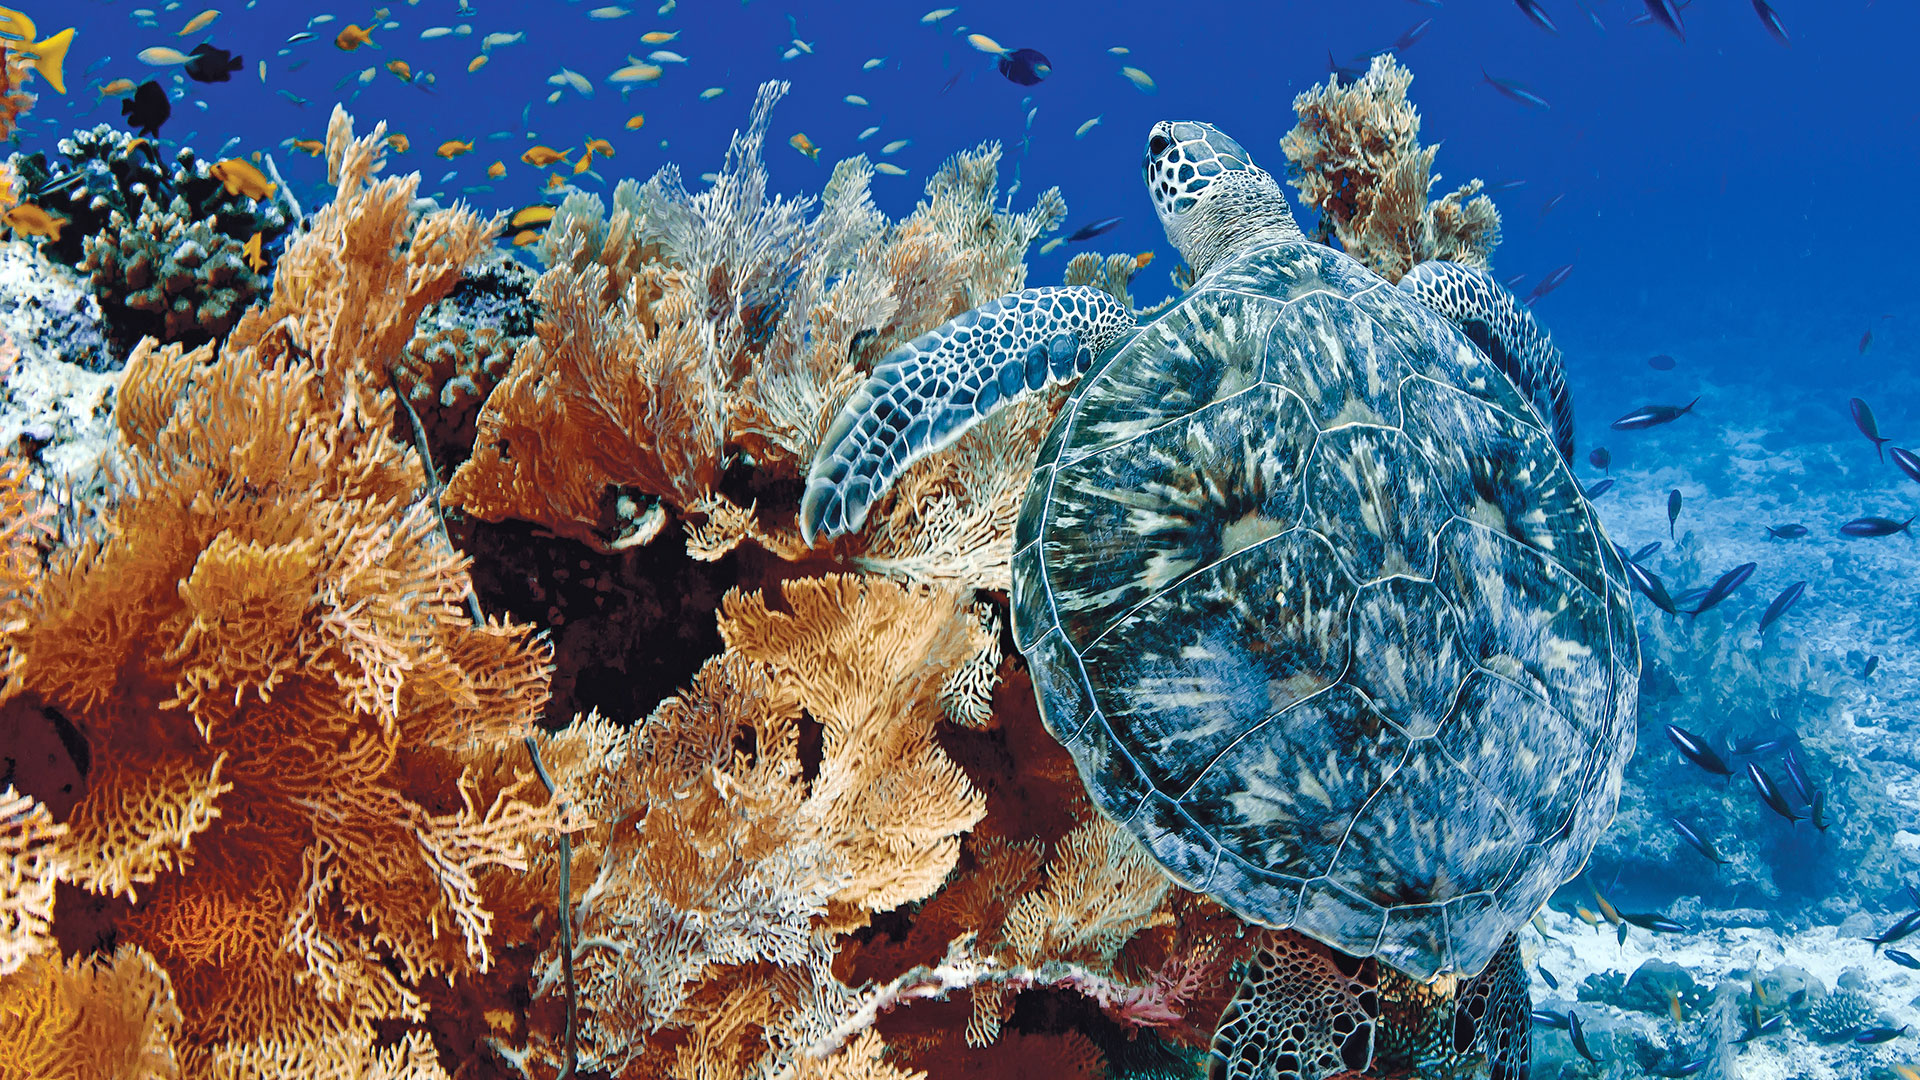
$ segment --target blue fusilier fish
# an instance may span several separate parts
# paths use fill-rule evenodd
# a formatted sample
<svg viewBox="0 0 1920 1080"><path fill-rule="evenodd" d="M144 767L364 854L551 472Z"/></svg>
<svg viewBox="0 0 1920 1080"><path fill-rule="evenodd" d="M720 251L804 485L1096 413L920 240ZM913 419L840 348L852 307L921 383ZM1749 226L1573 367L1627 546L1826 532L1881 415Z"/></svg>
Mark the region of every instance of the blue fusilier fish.
<svg viewBox="0 0 1920 1080"><path fill-rule="evenodd" d="M1867 657L1863 665L1862 678L1870 677L1879 665L1880 659L1876 653Z"/></svg>
<svg viewBox="0 0 1920 1080"><path fill-rule="evenodd" d="M1839 530L1841 534L1849 537L1860 538L1882 537L1907 531L1915 517L1900 521L1878 516L1864 516L1852 520L1842 525Z"/></svg>
<svg viewBox="0 0 1920 1080"><path fill-rule="evenodd" d="M1763 614L1759 624L1759 631L1762 635L1769 626L1787 612L1803 595L1807 585L1805 579L1794 583L1782 591L1769 605Z"/></svg>
<svg viewBox="0 0 1920 1080"><path fill-rule="evenodd" d="M1697 606L1690 611L1691 615L1697 616L1721 603L1746 581L1755 570L1757 564L1748 561L1724 573L1717 579L1700 600Z"/></svg>
<svg viewBox="0 0 1920 1080"><path fill-rule="evenodd" d="M1853 1037L1854 1043L1862 1045L1873 1045L1887 1042L1904 1035L1908 1028L1903 1025L1898 1027L1878 1026L1857 1032Z"/></svg>
<svg viewBox="0 0 1920 1080"><path fill-rule="evenodd" d="M1682 493L1678 489L1673 489L1669 493L1667 501L1667 514L1669 521L1670 539L1674 538L1675 523L1683 505Z"/></svg>
<svg viewBox="0 0 1920 1080"><path fill-rule="evenodd" d="M1650 18L1664 27L1684 44L1686 40L1684 30L1677 7L1669 0L1644 0L1644 5Z"/></svg>
<svg viewBox="0 0 1920 1080"><path fill-rule="evenodd" d="M1641 430L1670 423L1691 411L1700 399L1696 397L1685 406L1657 405L1647 405L1631 412L1613 422L1610 426L1615 430Z"/></svg>
<svg viewBox="0 0 1920 1080"><path fill-rule="evenodd" d="M1672 724L1668 724L1665 731L1686 759L1709 773L1722 776L1732 776L1732 770L1707 742L1696 735Z"/></svg>
<svg viewBox="0 0 1920 1080"><path fill-rule="evenodd" d="M1565 1030L1569 1029L1568 1015L1545 1010L1532 1010L1531 1019L1534 1025L1559 1030Z"/></svg>
<svg viewBox="0 0 1920 1080"><path fill-rule="evenodd" d="M1781 539L1797 539L1808 535L1809 530L1803 525L1798 523L1789 523L1775 526L1766 526L1766 532L1770 537Z"/></svg>
<svg viewBox="0 0 1920 1080"><path fill-rule="evenodd" d="M1623 921L1655 933L1688 933L1688 927L1658 913L1632 914L1623 912L1619 914Z"/></svg>
<svg viewBox="0 0 1920 1080"><path fill-rule="evenodd" d="M1682 1078L1692 1076L1703 1070L1713 1059L1710 1055L1673 1066L1656 1068L1654 1071L1660 1076L1672 1078Z"/></svg>
<svg viewBox="0 0 1920 1080"><path fill-rule="evenodd" d="M1557 289L1568 279L1574 267L1572 262L1552 269L1529 293L1522 303L1524 307L1530 307L1536 302Z"/></svg>
<svg viewBox="0 0 1920 1080"><path fill-rule="evenodd" d="M1738 1043L1746 1043L1758 1038L1779 1033L1784 1027L1786 1013L1779 1013L1756 1025L1746 1034L1734 1041Z"/></svg>
<svg viewBox="0 0 1920 1080"><path fill-rule="evenodd" d="M1778 15L1766 0L1752 0L1753 9L1771 36L1784 46L1790 46L1790 40Z"/></svg>
<svg viewBox="0 0 1920 1080"><path fill-rule="evenodd" d="M1590 1047L1585 1032L1584 1026L1575 1012L1569 1011L1567 1017L1569 1024L1568 1028L1573 1045L1580 1054L1592 1063L1599 1064L1601 1060Z"/></svg>
<svg viewBox="0 0 1920 1080"><path fill-rule="evenodd" d="M1819 832L1826 832L1830 826L1826 815L1825 792L1817 789L1813 794L1809 812L1812 823Z"/></svg>
<svg viewBox="0 0 1920 1080"><path fill-rule="evenodd" d="M1888 451L1897 467L1911 479L1920 482L1920 457L1910 451L1903 448L1895 447Z"/></svg>
<svg viewBox="0 0 1920 1080"><path fill-rule="evenodd" d="M1547 969L1543 966L1537 966L1536 969L1550 990L1559 990L1559 980Z"/></svg>
<svg viewBox="0 0 1920 1080"><path fill-rule="evenodd" d="M1660 578L1634 561L1626 561L1624 565L1625 571L1635 587L1645 595L1660 609L1670 614L1678 614L1677 607Z"/></svg>
<svg viewBox="0 0 1920 1080"><path fill-rule="evenodd" d="M1891 440L1879 434L1876 420L1869 406L1860 397L1849 398L1850 412L1858 430L1874 444L1880 460L1885 461L1884 445Z"/></svg>
<svg viewBox="0 0 1920 1080"><path fill-rule="evenodd" d="M1784 766L1791 785L1802 802L1811 804L1815 793L1795 747L1789 746L1784 754Z"/></svg>
<svg viewBox="0 0 1920 1080"><path fill-rule="evenodd" d="M1882 954L1897 964L1910 969L1920 970L1920 959L1902 949L1886 948Z"/></svg>
<svg viewBox="0 0 1920 1080"><path fill-rule="evenodd" d="M1611 477L1601 479L1585 490L1584 494L1587 499L1592 500L1604 494L1614 486L1615 481Z"/></svg>
<svg viewBox="0 0 1920 1080"><path fill-rule="evenodd" d="M1531 108L1550 110L1552 105L1530 88L1517 80L1492 76L1483 68L1483 80L1494 87L1502 96Z"/></svg>
<svg viewBox="0 0 1920 1080"><path fill-rule="evenodd" d="M1702 836L1693 828L1676 818L1670 818L1670 823L1677 833L1691 846L1702 855L1715 864L1725 865L1726 861L1720 854L1711 842Z"/></svg>
<svg viewBox="0 0 1920 1080"><path fill-rule="evenodd" d="M1589 464L1606 472L1610 467L1612 456L1609 450L1604 447L1597 447L1588 454Z"/></svg>
<svg viewBox="0 0 1920 1080"><path fill-rule="evenodd" d="M1630 562L1640 563L1661 549L1664 543L1656 540L1641 547L1625 559Z"/></svg>
<svg viewBox="0 0 1920 1080"><path fill-rule="evenodd" d="M1920 909L1906 914L1879 935L1861 939L1873 943L1877 951L1881 947L1903 939L1920 929Z"/></svg>
<svg viewBox="0 0 1920 1080"><path fill-rule="evenodd" d="M1783 794L1768 774L1756 762L1748 762L1746 768L1747 774L1756 791L1768 807L1791 823L1795 823L1802 818L1795 813Z"/></svg>
<svg viewBox="0 0 1920 1080"><path fill-rule="evenodd" d="M1549 16L1539 5L1536 0L1515 0L1516 4L1527 16L1533 22L1542 29L1554 35L1559 34L1557 27Z"/></svg>
<svg viewBox="0 0 1920 1080"><path fill-rule="evenodd" d="M1764 756L1789 746L1797 736L1787 735L1758 739L1752 738L1735 740L1730 747L1734 756Z"/></svg>
<svg viewBox="0 0 1920 1080"><path fill-rule="evenodd" d="M1418 42L1432 26L1434 19L1428 18L1407 30L1389 47L1390 51L1403 52Z"/></svg>
<svg viewBox="0 0 1920 1080"><path fill-rule="evenodd" d="M1067 237L1068 242L1079 242L1095 238L1108 232L1115 228L1124 220L1124 216L1115 216L1083 226Z"/></svg>

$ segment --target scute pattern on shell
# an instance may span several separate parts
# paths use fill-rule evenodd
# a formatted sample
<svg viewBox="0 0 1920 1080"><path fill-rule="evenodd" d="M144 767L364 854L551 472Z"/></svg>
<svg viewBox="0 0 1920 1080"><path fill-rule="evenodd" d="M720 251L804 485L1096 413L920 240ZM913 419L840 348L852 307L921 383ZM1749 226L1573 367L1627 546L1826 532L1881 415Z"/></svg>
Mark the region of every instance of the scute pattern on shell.
<svg viewBox="0 0 1920 1080"><path fill-rule="evenodd" d="M1072 753L1096 804L1139 836L1176 878L1263 925L1295 928L1350 955L1375 957L1416 978L1478 972L1560 883L1575 874L1615 810L1621 766L1632 748L1639 659L1623 570L1538 416L1462 332L1341 253L1311 243L1277 243L1246 252L1208 274L1187 298L1088 374L1042 449L1014 538L1014 639L1030 659L1046 722Z"/></svg>

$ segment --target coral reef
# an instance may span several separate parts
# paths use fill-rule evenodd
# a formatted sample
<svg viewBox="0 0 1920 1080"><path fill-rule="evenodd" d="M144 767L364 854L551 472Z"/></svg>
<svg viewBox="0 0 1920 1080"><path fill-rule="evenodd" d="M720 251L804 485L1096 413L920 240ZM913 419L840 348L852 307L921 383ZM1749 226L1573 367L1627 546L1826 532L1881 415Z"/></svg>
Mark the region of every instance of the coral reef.
<svg viewBox="0 0 1920 1080"><path fill-rule="evenodd" d="M10 242L0 247L0 453L22 455L31 469L28 486L58 499L67 525L89 518L98 504L103 478L100 470L113 437L112 411L120 375L111 369L112 350L102 330L97 302L73 280L70 270L35 258L25 244Z"/></svg>
<svg viewBox="0 0 1920 1080"><path fill-rule="evenodd" d="M1879 1010L1869 998L1855 990L1844 988L1837 988L1821 997L1807 1012L1807 1024L1816 1036L1824 1041L1835 1042L1848 1039L1860 1030L1880 1023Z"/></svg>
<svg viewBox="0 0 1920 1080"><path fill-rule="evenodd" d="M88 273L120 354L143 336L195 345L220 337L264 290L267 279L248 265L241 248L258 235L264 259L293 222L291 213L277 201L262 203L229 191L189 147L179 150L169 168L151 142L102 125L72 134L58 143L59 161L50 161L44 152L12 156L8 167L17 174L20 192L69 222L58 238L41 245L46 257Z"/></svg>
<svg viewBox="0 0 1920 1080"><path fill-rule="evenodd" d="M464 461L473 443L479 408L508 369L518 347L533 336L538 309L530 297L537 273L505 251L495 250L478 258L465 269L450 295L421 312L395 375L396 385L424 424L436 466L445 471Z"/></svg>
<svg viewBox="0 0 1920 1080"><path fill-rule="evenodd" d="M329 134L338 159L336 199L291 247L266 321L219 353L144 340L129 359L113 417L122 444L99 530L57 549L21 620L8 625L7 709L56 715L85 741L85 789L52 849L61 879L107 900L100 934L146 951L165 971L180 1015L177 1044L186 1073L242 1076L411 1064L409 1075L441 1074L420 1022L438 985L487 971L495 961L494 910L527 910L519 884L529 842L563 823L530 771L505 767L547 702L546 647L524 627L468 619L465 560L439 539L421 460L394 440L394 396L380 388L420 310L447 295L468 256L491 240L492 228L460 210L409 216L416 178L370 183L382 131L357 141L343 121ZM49 976L38 991L16 974L7 985L45 1014L65 991ZM66 1037L49 1025L28 1039ZM386 290L378 304L357 289Z"/></svg>
<svg viewBox="0 0 1920 1080"><path fill-rule="evenodd" d="M1432 202L1427 195L1440 178L1432 170L1438 147L1419 144L1420 117L1405 95L1413 77L1391 54L1380 54L1363 78L1341 86L1337 75L1296 96L1292 105L1300 121L1280 142L1290 165L1290 179L1302 202L1319 210L1316 240L1336 239L1348 253L1392 282L1418 263L1438 258L1484 269L1499 241L1500 215L1476 179Z"/></svg>

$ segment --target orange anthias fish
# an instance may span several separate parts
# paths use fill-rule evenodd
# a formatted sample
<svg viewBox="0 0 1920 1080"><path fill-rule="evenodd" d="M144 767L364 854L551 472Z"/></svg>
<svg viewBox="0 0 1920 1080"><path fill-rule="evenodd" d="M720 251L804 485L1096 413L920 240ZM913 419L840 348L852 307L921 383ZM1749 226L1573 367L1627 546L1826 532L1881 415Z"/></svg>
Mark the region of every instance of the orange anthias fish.
<svg viewBox="0 0 1920 1080"><path fill-rule="evenodd" d="M262 254L262 234L256 231L241 249L248 266L256 273L260 273L267 264Z"/></svg>
<svg viewBox="0 0 1920 1080"><path fill-rule="evenodd" d="M404 134L396 133L387 137L387 143L396 153L404 153L410 151L410 140Z"/></svg>
<svg viewBox="0 0 1920 1080"><path fill-rule="evenodd" d="M223 186L229 195L243 195L256 201L265 201L272 198L277 190L277 185L269 181L257 167L243 159L234 158L221 161L212 166L209 171Z"/></svg>
<svg viewBox="0 0 1920 1080"><path fill-rule="evenodd" d="M789 144L812 160L817 162L821 151L804 133L798 133L789 138Z"/></svg>
<svg viewBox="0 0 1920 1080"><path fill-rule="evenodd" d="M296 140L291 141L289 145L296 149L301 150L312 156L318 156L325 151L324 141L316 140Z"/></svg>
<svg viewBox="0 0 1920 1080"><path fill-rule="evenodd" d="M511 240L514 247L523 247L536 242L540 239L541 234L533 230L523 230L515 235Z"/></svg>
<svg viewBox="0 0 1920 1080"><path fill-rule="evenodd" d="M545 167L560 162L567 161L572 150L561 152L543 145L537 145L530 148L521 155L521 161L536 167Z"/></svg>
<svg viewBox="0 0 1920 1080"><path fill-rule="evenodd" d="M136 85L130 78L120 78L104 84L97 89L100 99L110 96L122 96L134 92Z"/></svg>
<svg viewBox="0 0 1920 1080"><path fill-rule="evenodd" d="M626 121L625 126L628 130L639 130L644 124L644 114L635 114Z"/></svg>
<svg viewBox="0 0 1920 1080"><path fill-rule="evenodd" d="M29 16L16 10L0 7L0 44L5 50L20 53L32 58L28 66L44 78L57 93L65 94L63 66L76 29L70 28L45 39L36 40L37 28Z"/></svg>
<svg viewBox="0 0 1920 1080"><path fill-rule="evenodd" d="M410 66L405 61L396 59L388 62L385 67L403 81L410 82L414 79Z"/></svg>
<svg viewBox="0 0 1920 1080"><path fill-rule="evenodd" d="M512 217L509 228L520 229L551 222L556 212L554 207L543 204L523 208Z"/></svg>
<svg viewBox="0 0 1920 1080"><path fill-rule="evenodd" d="M361 27L356 24L348 24L334 39L337 48L350 52L355 50L364 45L373 44L369 30Z"/></svg>
<svg viewBox="0 0 1920 1080"><path fill-rule="evenodd" d="M572 171L576 175L584 173L591 167L592 157L590 153L575 163Z"/></svg>
<svg viewBox="0 0 1920 1080"><path fill-rule="evenodd" d="M507 170L503 162L497 160L487 168L487 175L492 178L499 178L505 175Z"/></svg>
<svg viewBox="0 0 1920 1080"><path fill-rule="evenodd" d="M565 179L559 174L555 173L550 175L549 181L546 186L549 190L557 189L565 186Z"/></svg>
<svg viewBox="0 0 1920 1080"><path fill-rule="evenodd" d="M585 149L590 153L606 157L611 157L615 155L614 147L605 139L592 139L585 143Z"/></svg>
<svg viewBox="0 0 1920 1080"><path fill-rule="evenodd" d="M58 243L63 227L69 223L67 219L56 217L33 203L20 203L0 215L0 220L14 231L25 235L40 236Z"/></svg>
<svg viewBox="0 0 1920 1080"><path fill-rule="evenodd" d="M474 147L471 141L449 140L440 144L435 153L444 158L450 159L471 152Z"/></svg>

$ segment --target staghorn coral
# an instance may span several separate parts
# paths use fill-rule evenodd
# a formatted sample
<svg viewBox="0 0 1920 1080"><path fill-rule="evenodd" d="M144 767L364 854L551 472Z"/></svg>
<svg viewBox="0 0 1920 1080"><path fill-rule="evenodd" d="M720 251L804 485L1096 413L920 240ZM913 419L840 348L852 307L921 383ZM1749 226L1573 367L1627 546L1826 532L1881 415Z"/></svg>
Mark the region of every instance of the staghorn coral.
<svg viewBox="0 0 1920 1080"><path fill-rule="evenodd" d="M139 946L122 944L111 955L72 958L64 963L54 953L33 958L22 970L0 979L0 1080L171 1080L182 1075L176 1044L183 1019L166 972Z"/></svg>
<svg viewBox="0 0 1920 1080"><path fill-rule="evenodd" d="M1418 263L1439 258L1485 269L1499 240L1500 216L1477 179L1430 203L1427 194L1440 178L1431 171L1438 148L1419 145L1420 117L1405 95L1413 77L1391 54L1376 55L1365 77L1342 87L1337 76L1296 96L1292 105L1300 121L1280 142L1290 164L1290 180L1303 202L1319 209L1316 240L1335 238L1349 254L1392 282Z"/></svg>
<svg viewBox="0 0 1920 1080"><path fill-rule="evenodd" d="M1065 215L1056 190L1023 215L993 209L997 146L957 155L928 183L926 200L904 221L891 225L872 206L864 157L837 165L820 199L769 196L760 157L770 116L786 85L762 86L746 129L735 136L722 171L709 189L690 194L671 165L643 185L624 180L615 190L611 218L598 198L576 193L561 205L538 251L549 268L536 291L546 316L483 411L473 458L453 477L448 501L485 521L522 518L606 551L646 543L664 527L670 512L705 520L686 523L695 557L715 560L748 538L787 558L800 558L790 492L772 509L742 504L722 484L730 464L752 465L759 483L798 477L847 394L886 351L984 300L1023 287L1025 247ZM908 537L890 538L874 553L874 568L921 580L968 580L982 575L963 548L996 520L1010 534L1011 512L992 483L948 484L957 506L919 508L940 517L948 543L917 552ZM982 435L960 453L976 466L992 456ZM989 491L996 499L985 511L973 505L973 491Z"/></svg>
<svg viewBox="0 0 1920 1080"><path fill-rule="evenodd" d="M133 221L115 209L101 233L84 238L84 256L75 268L87 274L116 340L123 345L150 336L164 342L198 343L222 337L266 286L266 278L249 268L242 249L244 241L219 232L210 221L193 219L187 201L178 195L167 205L148 200Z"/></svg>

